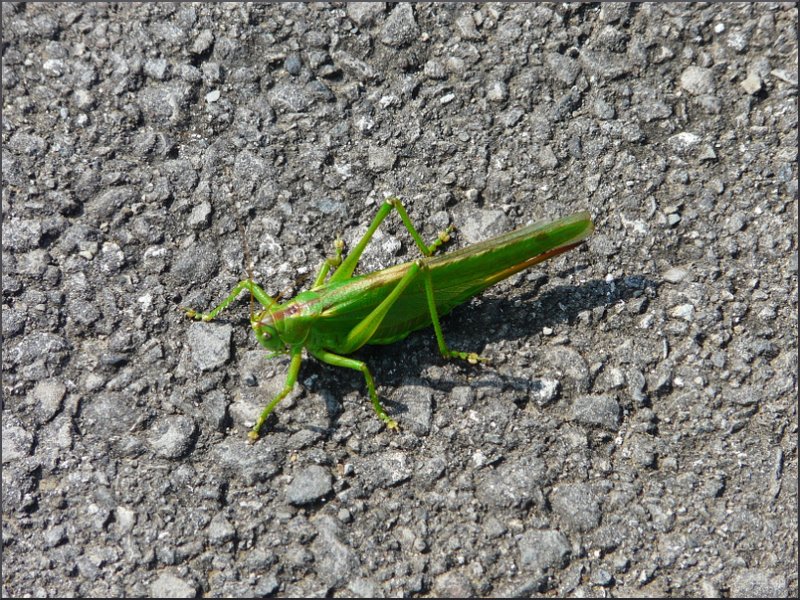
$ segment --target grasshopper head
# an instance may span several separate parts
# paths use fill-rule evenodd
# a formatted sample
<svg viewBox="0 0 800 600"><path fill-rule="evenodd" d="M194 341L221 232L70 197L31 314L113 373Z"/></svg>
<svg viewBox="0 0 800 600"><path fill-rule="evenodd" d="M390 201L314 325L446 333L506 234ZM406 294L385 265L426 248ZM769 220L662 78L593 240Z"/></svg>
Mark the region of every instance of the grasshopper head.
<svg viewBox="0 0 800 600"><path fill-rule="evenodd" d="M264 310L253 315L251 319L251 325L259 342L266 348L276 354L282 354L287 352L288 348L287 344L282 340L278 333L274 318L269 310Z"/></svg>

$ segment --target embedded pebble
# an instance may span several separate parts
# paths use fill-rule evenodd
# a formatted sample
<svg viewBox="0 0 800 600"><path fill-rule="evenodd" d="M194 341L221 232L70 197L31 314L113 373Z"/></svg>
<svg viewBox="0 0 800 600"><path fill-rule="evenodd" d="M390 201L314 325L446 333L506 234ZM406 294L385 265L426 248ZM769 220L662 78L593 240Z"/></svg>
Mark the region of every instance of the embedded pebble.
<svg viewBox="0 0 800 600"><path fill-rule="evenodd" d="M394 165L397 159L396 154L386 147L371 147L368 156L368 165L371 171L376 172L384 172L390 170Z"/></svg>
<svg viewBox="0 0 800 600"><path fill-rule="evenodd" d="M187 224L193 229L205 229L210 222L212 211L211 203L205 200L193 208L187 220Z"/></svg>
<svg viewBox="0 0 800 600"><path fill-rule="evenodd" d="M346 5L346 12L348 17L360 27L371 24L375 19L379 15L385 11L386 6L386 2L348 2Z"/></svg>
<svg viewBox="0 0 800 600"><path fill-rule="evenodd" d="M318 575L328 586L335 587L343 585L351 578L353 574L359 571L360 563L359 556L353 548L342 541L342 533L338 522L332 515L320 515L314 521L314 525L317 530L317 536L312 543L311 548L315 561L315 567Z"/></svg>
<svg viewBox="0 0 800 600"><path fill-rule="evenodd" d="M639 435L630 437L628 445L631 457L637 465L643 468L653 468L656 466L657 456L655 446L651 438Z"/></svg>
<svg viewBox="0 0 800 600"><path fill-rule="evenodd" d="M216 514L209 525L207 530L209 542L213 545L220 545L232 541L236 536L236 532L233 526L223 514Z"/></svg>
<svg viewBox="0 0 800 600"><path fill-rule="evenodd" d="M61 381L55 380L46 380L37 383L32 392L32 396L36 403L38 408L37 413L37 420L41 423L47 423L60 411L63 400L66 394L66 387Z"/></svg>
<svg viewBox="0 0 800 600"><path fill-rule="evenodd" d="M407 411L404 416L403 421L403 427L417 435L424 435L430 432L432 423L433 409L433 400L430 388L424 386L411 385L404 386L398 390L395 399L400 405L404 405Z"/></svg>
<svg viewBox="0 0 800 600"><path fill-rule="evenodd" d="M565 85L570 87L574 83L581 71L581 66L579 62L565 55L555 52L550 52L545 57L545 63L556 79Z"/></svg>
<svg viewBox="0 0 800 600"><path fill-rule="evenodd" d="M515 106L500 115L498 121L505 127L512 127L518 123L526 113L522 108Z"/></svg>
<svg viewBox="0 0 800 600"><path fill-rule="evenodd" d="M524 533L521 537L518 544L520 552L520 561L523 567L538 572L542 572L548 569L562 568L568 564L571 551L570 543L564 534L555 530L536 530Z"/></svg>
<svg viewBox="0 0 800 600"><path fill-rule="evenodd" d="M214 37L212 31L205 29L200 31L196 37L190 48L190 52L193 54L203 54L210 48L213 43Z"/></svg>
<svg viewBox="0 0 800 600"><path fill-rule="evenodd" d="M373 458L375 462L377 470L380 475L381 483L386 486L392 486L400 483L408 479L413 475L414 471L412 467L409 463L407 455L403 452L397 451L387 451Z"/></svg>
<svg viewBox="0 0 800 600"><path fill-rule="evenodd" d="M32 453L34 438L32 434L25 429L20 421L14 415L2 418L2 463L7 463L28 456Z"/></svg>
<svg viewBox="0 0 800 600"><path fill-rule="evenodd" d="M8 142L7 148L16 153L29 156L36 156L43 155L47 148L47 143L44 138L40 136L19 131L12 136Z"/></svg>
<svg viewBox="0 0 800 600"><path fill-rule="evenodd" d="M587 391L589 382L589 370L585 360L577 351L570 347L558 345L547 349L544 359L544 363L575 382L579 389Z"/></svg>
<svg viewBox="0 0 800 600"><path fill-rule="evenodd" d="M572 406L572 419L582 424L592 426L598 426L612 431L618 429L621 412L620 406L614 397L609 395L598 395L594 396L583 396L575 400Z"/></svg>
<svg viewBox="0 0 800 600"><path fill-rule="evenodd" d="M592 108L595 115L602 120L610 120L614 118L615 114L614 106L610 104L601 98L595 98Z"/></svg>
<svg viewBox="0 0 800 600"><path fill-rule="evenodd" d="M702 139L696 134L689 132L680 132L680 133L673 135L668 138L668 142L675 151L682 152L691 149Z"/></svg>
<svg viewBox="0 0 800 600"><path fill-rule="evenodd" d="M555 154L550 146L545 146L539 153L539 163L543 168L548 169L555 169L558 165L558 160Z"/></svg>
<svg viewBox="0 0 800 600"><path fill-rule="evenodd" d="M192 598L196 597L198 591L196 586L177 576L167 573L161 573L150 585L150 596L156 598Z"/></svg>
<svg viewBox="0 0 800 600"><path fill-rule="evenodd" d="M646 122L650 122L661 119L666 119L672 115L672 108L666 103L655 100L646 100L641 104L640 112L642 119Z"/></svg>
<svg viewBox="0 0 800 600"><path fill-rule="evenodd" d="M686 278L688 274L688 270L680 267L672 267L666 271L662 274L662 278L666 281L670 283L678 283Z"/></svg>
<svg viewBox="0 0 800 600"><path fill-rule="evenodd" d="M114 520L120 532L126 534L131 532L136 524L137 518L137 513L133 510L125 506L117 506L114 511Z"/></svg>
<svg viewBox="0 0 800 600"><path fill-rule="evenodd" d="M295 76L299 75L302 69L302 61L299 54L295 52L288 55L284 61L284 67L289 74Z"/></svg>
<svg viewBox="0 0 800 600"><path fill-rule="evenodd" d="M175 259L171 267L171 274L179 284L194 284L207 281L211 278L217 269L219 262L219 253L217 248L209 243L196 243L182 250Z"/></svg>
<svg viewBox="0 0 800 600"><path fill-rule="evenodd" d="M45 548L53 548L68 540L68 538L65 526L61 525L57 525L47 529L43 535L43 539Z"/></svg>
<svg viewBox="0 0 800 600"><path fill-rule="evenodd" d="M508 97L508 86L502 81L495 81L488 84L486 95L487 100L494 102L504 102Z"/></svg>
<svg viewBox="0 0 800 600"><path fill-rule="evenodd" d="M611 585L614 579L612 574L607 570L602 568L598 568L600 569L593 570L590 577L590 580L594 585L605 586Z"/></svg>
<svg viewBox="0 0 800 600"><path fill-rule="evenodd" d="M626 376L628 387L628 391L634 401L640 403L644 402L647 398L646 394L644 393L646 382L644 375L640 370L634 369L627 372Z"/></svg>
<svg viewBox="0 0 800 600"><path fill-rule="evenodd" d="M744 80L740 84L745 91L750 95L755 95L761 90L763 86L763 82L761 78L758 73L754 72L750 72Z"/></svg>
<svg viewBox="0 0 800 600"><path fill-rule="evenodd" d="M274 462L274 456L267 444L258 444L252 445L247 443L243 436L229 435L214 449L210 457L223 468L236 473L237 479L250 486L255 482L266 481L278 472L278 468ZM270 433L272 443L277 444L274 433Z"/></svg>
<svg viewBox="0 0 800 600"><path fill-rule="evenodd" d="M6 217L3 221L2 226L2 245L4 249L8 249L19 253L34 249L38 246L42 238L43 234L41 221Z"/></svg>
<svg viewBox="0 0 800 600"><path fill-rule="evenodd" d="M4 341L21 333L24 329L26 317L24 311L17 309L4 307L2 314L2 332ZM6 276L6 281L9 279Z"/></svg>
<svg viewBox="0 0 800 600"><path fill-rule="evenodd" d="M22 367L20 375L25 379L31 381L39 381L52 375L53 367L63 362L70 346L65 339L57 335L45 332L35 332L25 336L17 344L6 351L5 356L11 364L16 364Z"/></svg>
<svg viewBox="0 0 800 600"><path fill-rule="evenodd" d="M681 319L687 321L691 322L693 320L695 307L692 304L687 303L676 306L670 310L670 314L672 317Z"/></svg>
<svg viewBox="0 0 800 600"><path fill-rule="evenodd" d="M538 406L542 407L547 405L557 398L560 388L560 382L555 379L542 378L531 381L531 390L530 394L532 399L536 402Z"/></svg>
<svg viewBox="0 0 800 600"><path fill-rule="evenodd" d="M271 597L276 593L280 585L274 573L271 573L260 578L253 590L256 597Z"/></svg>
<svg viewBox="0 0 800 600"><path fill-rule="evenodd" d="M311 465L296 475L287 488L286 493L287 500L290 504L297 505L309 504L320 500L332 492L332 477L329 471L324 467L317 465Z"/></svg>
<svg viewBox="0 0 800 600"><path fill-rule="evenodd" d="M208 371L218 368L227 362L231 354L231 345L233 330L232 326L228 324L223 325L195 322L189 327L188 336L188 342L191 349L192 361L195 367L202 371Z"/></svg>
<svg viewBox="0 0 800 600"><path fill-rule="evenodd" d="M383 597L381 587L373 580L362 577L356 577L356 578L348 582L346 589L353 594L353 597L360 598L376 598ZM350 5L356 3L348 3L348 7Z"/></svg>
<svg viewBox="0 0 800 600"><path fill-rule="evenodd" d="M405 45L413 41L419 34L419 29L416 23L412 7L410 3L399 3L392 11L389 16L385 21L379 36L380 41L385 45L397 48Z"/></svg>
<svg viewBox="0 0 800 600"><path fill-rule="evenodd" d="M432 590L434 597L447 598L474 598L475 594L474 589L469 580L464 574L457 571L450 571L437 576L434 582Z"/></svg>
<svg viewBox="0 0 800 600"><path fill-rule="evenodd" d="M788 591L788 585L785 577L765 569L754 569L743 569L732 576L730 586L731 597L738 598L780 598L787 597Z"/></svg>
<svg viewBox="0 0 800 600"><path fill-rule="evenodd" d="M695 66L690 66L685 69L680 78L680 83L681 87L693 95L710 94L714 94L716 90L713 72L712 69Z"/></svg>
<svg viewBox="0 0 800 600"><path fill-rule="evenodd" d="M554 511L571 530L584 532L592 529L600 523L601 512L598 500L590 487L582 482L557 486L550 495L550 502Z"/></svg>
<svg viewBox="0 0 800 600"><path fill-rule="evenodd" d="M465 242L470 243L476 243L509 230L509 222L508 218L503 211L497 210L481 210L479 211L472 211L459 220L462 224L458 230L459 234L463 237Z"/></svg>
<svg viewBox="0 0 800 600"><path fill-rule="evenodd" d="M540 458L532 456L526 456L519 459L504 462L494 470L488 471L477 487L476 498L488 506L500 509L531 505L542 505L544 501L544 496L541 489L541 484L546 472L545 464Z"/></svg>
<svg viewBox="0 0 800 600"><path fill-rule="evenodd" d="M795 70L794 74L790 71L783 69L775 69L770 71L770 75L771 75L784 82L794 86L798 86L798 78Z"/></svg>
<svg viewBox="0 0 800 600"><path fill-rule="evenodd" d="M455 29L460 37L467 40L477 40L481 39L481 35L477 29L475 21L471 14L464 13L455 20Z"/></svg>
<svg viewBox="0 0 800 600"><path fill-rule="evenodd" d="M162 58L156 59L149 59L144 62L143 71L149 77L158 80L163 80L167 78L169 66L166 60Z"/></svg>
<svg viewBox="0 0 800 600"><path fill-rule="evenodd" d="M424 66L423 72L426 77L430 79L437 80L446 79L447 73L442 63L434 59L430 59Z"/></svg>
<svg viewBox="0 0 800 600"><path fill-rule="evenodd" d="M333 53L333 58L336 66L341 68L346 74L358 81L368 81L376 77L377 73L375 68L370 64L349 53L342 51Z"/></svg>
<svg viewBox="0 0 800 600"><path fill-rule="evenodd" d="M165 417L157 421L153 428L149 442L155 453L163 458L176 459L185 455L190 449L195 431L194 421L189 416L178 415Z"/></svg>
<svg viewBox="0 0 800 600"><path fill-rule="evenodd" d="M268 100L273 107L282 110L290 112L302 112L308 109L311 105L313 101L310 95L304 90L302 86L288 82L283 82L276 85L268 95Z"/></svg>
<svg viewBox="0 0 800 600"><path fill-rule="evenodd" d="M223 390L212 390L202 396L202 405L200 409L200 417L214 430L219 431L223 431L227 423L228 400Z"/></svg>

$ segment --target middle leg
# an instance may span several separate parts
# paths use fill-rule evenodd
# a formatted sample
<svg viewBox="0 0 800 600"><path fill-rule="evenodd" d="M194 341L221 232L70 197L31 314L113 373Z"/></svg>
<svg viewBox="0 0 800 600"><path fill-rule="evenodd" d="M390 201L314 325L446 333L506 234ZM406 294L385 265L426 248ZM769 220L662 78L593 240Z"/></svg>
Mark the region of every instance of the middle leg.
<svg viewBox="0 0 800 600"><path fill-rule="evenodd" d="M333 366L343 367L353 369L361 372L364 376L373 407L379 418L386 424L389 429L397 429L397 422L389 416L381 404L377 394L373 378L367 366L364 362L336 354L323 350L310 350L311 354L324 362Z"/></svg>

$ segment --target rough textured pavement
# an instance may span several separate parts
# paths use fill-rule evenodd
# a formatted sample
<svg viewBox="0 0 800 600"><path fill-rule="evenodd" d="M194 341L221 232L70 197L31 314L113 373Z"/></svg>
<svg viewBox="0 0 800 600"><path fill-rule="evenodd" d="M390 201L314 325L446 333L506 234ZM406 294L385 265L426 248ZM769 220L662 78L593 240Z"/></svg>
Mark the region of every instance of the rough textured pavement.
<svg viewBox="0 0 800 600"><path fill-rule="evenodd" d="M4 596L621 596L797 597L797 8L792 4L485 4L133 5L3 3L2 307L2 591ZM451 249L533 222L588 208L598 229L586 246L511 279L456 311L442 323L449 345L491 358L481 366L441 360L431 329L415 333L401 343L361 351L401 432L386 431L371 409L361 375L306 360L297 390L278 408L262 441L248 445L246 428L285 381L286 359L266 359L249 329L246 297L214 324L191 323L178 308L208 309L247 272L239 226L245 226L256 277L272 295L303 290L338 234L352 247L387 194L400 194L426 240L451 223L458 227ZM398 219L392 216L376 236L363 261L364 273L419 256Z"/></svg>

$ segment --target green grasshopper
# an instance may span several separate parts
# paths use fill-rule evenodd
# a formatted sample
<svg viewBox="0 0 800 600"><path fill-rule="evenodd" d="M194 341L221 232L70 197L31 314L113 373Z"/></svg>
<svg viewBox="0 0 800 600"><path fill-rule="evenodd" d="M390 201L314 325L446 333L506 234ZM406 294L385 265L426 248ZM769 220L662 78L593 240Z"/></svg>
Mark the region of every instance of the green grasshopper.
<svg viewBox="0 0 800 600"><path fill-rule="evenodd" d="M580 212L558 220L530 225L485 241L444 255L433 256L439 246L448 241L453 226L446 228L431 245L426 245L416 230L399 198L391 197L383 203L365 234L347 257L342 259L344 244L339 238L335 243L335 256L324 259L311 289L282 304L268 295L251 278L239 282L220 304L206 314L184 309L189 318L210 322L245 290L251 293L251 325L260 344L271 351L270 357L287 353L291 358L285 386L263 410L249 434L251 440L258 439L260 430L278 403L290 393L297 381L304 348L322 362L359 371L363 374L374 410L389 429L397 429L397 423L385 411L378 397L372 375L364 362L345 356L368 344L389 344L403 339L415 330L432 324L441 354L446 358L457 358L476 363L482 359L476 354L449 349L445 342L439 320L457 306L488 287L520 271L578 246L595 229L588 212ZM380 224L394 208L424 257L362 276L352 276L362 253ZM263 306L263 310L253 312L252 297Z"/></svg>

